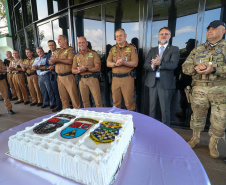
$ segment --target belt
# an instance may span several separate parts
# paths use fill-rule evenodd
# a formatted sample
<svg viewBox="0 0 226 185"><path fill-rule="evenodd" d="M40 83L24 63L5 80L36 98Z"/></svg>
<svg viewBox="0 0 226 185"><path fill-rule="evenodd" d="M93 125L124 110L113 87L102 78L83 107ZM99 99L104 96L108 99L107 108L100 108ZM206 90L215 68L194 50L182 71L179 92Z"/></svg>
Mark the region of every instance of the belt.
<svg viewBox="0 0 226 185"><path fill-rule="evenodd" d="M11 72L14 74L19 74L24 72L19 71L17 72Z"/></svg>
<svg viewBox="0 0 226 185"><path fill-rule="evenodd" d="M72 74L71 72L67 72L69 73L57 74L60 76L66 76Z"/></svg>
<svg viewBox="0 0 226 185"><path fill-rule="evenodd" d="M222 85L226 85L226 81L220 81L216 82L194 82L194 86L202 86L206 87L207 86L215 86Z"/></svg>
<svg viewBox="0 0 226 185"><path fill-rule="evenodd" d="M27 75L28 77L34 75L38 74L35 72L33 73L29 73L31 74L27 73Z"/></svg>
<svg viewBox="0 0 226 185"><path fill-rule="evenodd" d="M88 74L86 75L80 75L82 79L83 78L87 78L95 76L92 74Z"/></svg>
<svg viewBox="0 0 226 185"><path fill-rule="evenodd" d="M131 74L135 72L131 71L131 72L123 74L120 74L112 73L113 78L114 77L120 77L118 78L129 77L127 76L135 77Z"/></svg>
<svg viewBox="0 0 226 185"><path fill-rule="evenodd" d="M8 72L6 73L12 74L14 72Z"/></svg>

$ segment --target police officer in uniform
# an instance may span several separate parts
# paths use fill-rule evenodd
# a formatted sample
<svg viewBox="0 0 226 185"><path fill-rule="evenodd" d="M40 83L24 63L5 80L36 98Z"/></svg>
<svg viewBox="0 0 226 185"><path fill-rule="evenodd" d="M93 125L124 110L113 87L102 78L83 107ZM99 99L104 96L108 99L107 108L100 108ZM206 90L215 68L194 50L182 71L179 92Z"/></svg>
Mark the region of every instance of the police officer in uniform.
<svg viewBox="0 0 226 185"><path fill-rule="evenodd" d="M70 107L69 100L69 96L70 96L72 103L73 107L75 108L79 108L81 107L80 102L78 95L78 91L75 77L72 73L72 69L73 59L75 52L73 48L67 45L67 37L63 35L59 35L58 39L58 43L61 49L57 49L52 56L49 61L50 65L55 65L55 70L58 75L57 79L59 92L62 103L63 109L69 108Z"/></svg>
<svg viewBox="0 0 226 185"><path fill-rule="evenodd" d="M14 49L13 54L14 59L11 61L10 62L9 69L13 74L13 84L14 84L18 99L18 101L14 104L18 104L24 102L25 105L30 103L29 100L28 93L27 89L25 85L25 76L23 71L21 65L23 62L23 60L19 57L19 53L15 50Z"/></svg>
<svg viewBox="0 0 226 185"><path fill-rule="evenodd" d="M226 26L224 22L217 20L212 22L211 22L207 28L206 36L207 40L205 43L200 45L192 51L186 60L182 67L185 74L192 76L192 103L191 105L193 112L190 123L190 127L193 131L193 136L188 143L193 149L200 141L200 132L204 130L207 115L209 107L211 107L211 115L210 119L211 125L209 129L209 135L211 136L209 144L209 148L211 157L215 158L219 158L219 153L217 148L218 140L225 137L226 117L226 49L226 40L222 39L226 31Z"/></svg>
<svg viewBox="0 0 226 185"><path fill-rule="evenodd" d="M115 33L116 40L117 44L112 47L108 56L107 61L107 67L113 68L112 69L112 73L113 77L112 82L112 90L113 106L115 106L121 109L121 105L122 97L123 96L126 108L129 110L135 110L135 105L133 97L134 97L134 68L137 67L138 63L138 56L137 52L136 47L126 42L127 34L126 34L124 29L119 28Z"/></svg>
<svg viewBox="0 0 226 185"><path fill-rule="evenodd" d="M88 43L85 37L79 37L78 40L78 46L80 50L74 57L73 62L73 66L72 71L74 74L78 74L80 75L79 88L81 93L83 104L85 108L90 107L91 107L89 98L90 92L91 92L95 102L96 107L102 107L101 95L100 90L99 81L97 77L92 73L99 72L100 72L101 68L101 64L100 59L96 52L88 48Z"/></svg>
<svg viewBox="0 0 226 185"><path fill-rule="evenodd" d="M7 63L7 79L12 92L12 100L16 100L18 99L17 96L15 88L13 82L13 74L9 69L9 65L11 60L13 60L12 54L11 51L6 51L5 56L6 54L7 59L4 60L5 67Z"/></svg>
<svg viewBox="0 0 226 185"><path fill-rule="evenodd" d="M12 111L12 107L8 94L8 88L5 80L4 75L6 71L6 66L5 68L4 64L2 60L0 60L0 91L5 102L5 104L7 109L7 113L11 115L15 113Z"/></svg>
<svg viewBox="0 0 226 185"><path fill-rule="evenodd" d="M36 72L36 70L32 69L32 66L34 62L35 58L34 56L33 58L33 51L29 48L28 47L25 51L26 55L28 58L24 60L23 64L21 64L22 68L26 73L27 75L27 79L30 93L32 100L32 104L31 102L30 106L38 105L36 106L41 106L42 104L42 97L40 89L38 83L38 76Z"/></svg>

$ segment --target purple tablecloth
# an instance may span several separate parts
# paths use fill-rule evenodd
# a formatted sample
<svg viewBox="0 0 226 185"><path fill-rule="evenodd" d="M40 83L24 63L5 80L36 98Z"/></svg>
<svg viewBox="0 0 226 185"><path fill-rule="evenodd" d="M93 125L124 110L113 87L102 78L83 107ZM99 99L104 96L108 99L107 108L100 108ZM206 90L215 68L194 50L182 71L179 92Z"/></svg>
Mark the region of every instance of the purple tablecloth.
<svg viewBox="0 0 226 185"><path fill-rule="evenodd" d="M114 185L201 185L210 184L209 179L201 163L193 151L185 141L174 131L160 122L142 114L113 107L114 108L90 108L87 110L93 110L99 112L109 112L125 114L132 114L133 116L134 127L136 128L130 147L129 147ZM19 131L24 130L26 126L31 126L35 123L40 122L43 118L51 116L47 115L30 121L10 129L0 134L0 185L52 185L50 184L58 185L77 185L78 183L47 171L37 168L14 159L4 154L8 151L8 137L15 134Z"/></svg>

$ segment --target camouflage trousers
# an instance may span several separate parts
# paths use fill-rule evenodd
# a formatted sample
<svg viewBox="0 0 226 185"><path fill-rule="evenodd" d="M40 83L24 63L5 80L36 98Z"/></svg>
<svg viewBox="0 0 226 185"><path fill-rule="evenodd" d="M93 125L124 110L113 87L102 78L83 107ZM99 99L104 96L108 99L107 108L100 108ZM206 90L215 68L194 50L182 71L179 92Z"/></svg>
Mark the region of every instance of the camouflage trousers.
<svg viewBox="0 0 226 185"><path fill-rule="evenodd" d="M193 87L192 96L192 103L191 105L193 112L190 123L190 128L198 130L203 131L206 123L206 119L209 107L211 107L211 114L210 119L211 125L209 129L209 135L214 137L217 138L224 138L225 136L226 120L226 85L222 86L212 86L214 87L209 86L205 87L201 86L195 86Z"/></svg>

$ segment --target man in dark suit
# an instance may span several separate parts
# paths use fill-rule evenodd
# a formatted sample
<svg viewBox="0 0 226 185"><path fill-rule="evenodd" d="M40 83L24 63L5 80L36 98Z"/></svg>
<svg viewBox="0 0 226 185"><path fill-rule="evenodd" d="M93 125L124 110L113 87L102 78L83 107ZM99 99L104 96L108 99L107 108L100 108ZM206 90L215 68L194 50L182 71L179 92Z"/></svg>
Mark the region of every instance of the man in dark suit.
<svg viewBox="0 0 226 185"><path fill-rule="evenodd" d="M52 112L57 112L61 110L62 108L62 104L59 93L58 89L57 80L57 75L55 71L54 66L49 64L49 60L54 52L55 52L56 48L56 44L54 40L49 40L48 42L49 52L46 56L46 62L45 66L46 70L49 70L50 72L50 83L52 87L54 95L56 102L56 107L52 109Z"/></svg>
<svg viewBox="0 0 226 185"><path fill-rule="evenodd" d="M159 45L156 47L151 49L145 62L144 67L148 71L147 76L145 82L145 86L149 87L149 116L155 118L156 114L156 110L157 100L159 99L161 109L162 117L162 122L166 124L166 125L170 125L170 106L173 93L176 86L175 83L174 71L177 67L179 60L179 48L174 46L169 45L169 40L171 37L171 32L168 27L164 27L159 30L159 36L158 34L159 41Z"/></svg>

